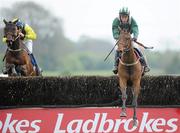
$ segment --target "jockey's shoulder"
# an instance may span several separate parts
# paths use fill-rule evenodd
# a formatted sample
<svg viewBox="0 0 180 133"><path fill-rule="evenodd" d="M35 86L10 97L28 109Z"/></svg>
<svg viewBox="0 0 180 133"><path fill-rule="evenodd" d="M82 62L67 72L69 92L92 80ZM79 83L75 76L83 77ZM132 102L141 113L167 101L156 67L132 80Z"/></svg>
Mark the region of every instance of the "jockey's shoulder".
<svg viewBox="0 0 180 133"><path fill-rule="evenodd" d="M30 26L31 25L26 24L25 23L25 28L24 26L25 31L30 31L34 29Z"/></svg>
<svg viewBox="0 0 180 133"><path fill-rule="evenodd" d="M32 28L30 25L26 24L25 25L25 29L28 28Z"/></svg>
<svg viewBox="0 0 180 133"><path fill-rule="evenodd" d="M115 21L120 21L119 17L115 17L114 20Z"/></svg>
<svg viewBox="0 0 180 133"><path fill-rule="evenodd" d="M120 21L118 17L116 17L115 19L114 17L113 24L119 24Z"/></svg>

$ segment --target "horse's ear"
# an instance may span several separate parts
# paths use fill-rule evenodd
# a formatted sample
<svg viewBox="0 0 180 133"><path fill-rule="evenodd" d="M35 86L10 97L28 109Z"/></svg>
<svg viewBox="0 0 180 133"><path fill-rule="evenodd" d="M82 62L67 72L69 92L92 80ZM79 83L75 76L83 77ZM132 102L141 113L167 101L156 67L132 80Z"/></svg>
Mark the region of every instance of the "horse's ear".
<svg viewBox="0 0 180 133"><path fill-rule="evenodd" d="M6 25L8 22L4 19L3 20L3 21Z"/></svg>
<svg viewBox="0 0 180 133"><path fill-rule="evenodd" d="M18 18L17 20L11 22L14 24L16 24L18 22Z"/></svg>

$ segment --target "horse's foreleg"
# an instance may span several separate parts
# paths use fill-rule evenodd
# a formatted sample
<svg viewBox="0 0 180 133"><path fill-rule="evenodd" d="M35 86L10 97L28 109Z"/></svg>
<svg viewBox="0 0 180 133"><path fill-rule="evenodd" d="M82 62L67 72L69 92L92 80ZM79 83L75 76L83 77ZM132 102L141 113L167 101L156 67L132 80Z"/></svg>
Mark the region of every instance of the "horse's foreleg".
<svg viewBox="0 0 180 133"><path fill-rule="evenodd" d="M140 84L136 84L136 86L134 85L132 89L133 97L133 104L132 102L134 112L133 115L133 126L137 126L137 115L136 111L138 104L137 102L140 89ZM139 83L140 83L140 82L139 81Z"/></svg>
<svg viewBox="0 0 180 133"><path fill-rule="evenodd" d="M123 103L122 107L122 111L120 115L122 117L126 117L127 116L126 111L126 98L127 100L126 88L121 91L122 93L122 99Z"/></svg>
<svg viewBox="0 0 180 133"><path fill-rule="evenodd" d="M27 65L21 65L20 68L20 72L22 76L28 76Z"/></svg>
<svg viewBox="0 0 180 133"><path fill-rule="evenodd" d="M136 111L137 107L137 103L138 95L137 96L134 92L133 97L133 104L132 102L134 112L133 115L133 126L137 126L137 115Z"/></svg>
<svg viewBox="0 0 180 133"><path fill-rule="evenodd" d="M120 80L120 87L122 95L121 100L122 98L123 103L122 107L122 111L120 115L120 117L126 117L127 116L126 111L126 98L127 100L126 87L127 89L126 81L124 81Z"/></svg>
<svg viewBox="0 0 180 133"><path fill-rule="evenodd" d="M15 70L15 65L13 64L10 65L11 71L12 71L11 76L17 76L18 75L16 69Z"/></svg>
<svg viewBox="0 0 180 133"><path fill-rule="evenodd" d="M122 90L122 100L123 102L122 109L125 109L126 107L126 98L127 100L126 88Z"/></svg>

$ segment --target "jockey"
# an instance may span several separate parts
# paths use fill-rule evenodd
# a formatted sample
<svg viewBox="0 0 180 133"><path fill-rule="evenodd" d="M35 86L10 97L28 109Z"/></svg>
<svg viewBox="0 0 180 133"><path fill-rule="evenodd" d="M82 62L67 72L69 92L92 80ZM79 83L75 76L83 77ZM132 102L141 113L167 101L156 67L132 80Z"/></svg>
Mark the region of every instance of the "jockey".
<svg viewBox="0 0 180 133"><path fill-rule="evenodd" d="M32 28L27 24L26 24L19 19L17 18L16 18L12 20L12 22L16 22L16 26L18 27L20 37L22 38L27 49L26 49L31 59L31 61L36 70L36 71L38 74L39 76L41 73L41 71L38 65L37 64L37 63L33 54L33 40L37 39L36 38L36 34ZM4 36L3 41L5 43L6 43L6 39ZM6 73L5 71L4 73Z"/></svg>
<svg viewBox="0 0 180 133"><path fill-rule="evenodd" d="M128 31L132 34L133 34L133 36L132 40L135 41L137 40L139 32L137 23L136 22L134 18L132 17L130 17L130 12L127 7L123 7L123 8L119 10L119 17L117 17L113 20L112 27L113 38L116 40L120 39L119 38L121 28L122 29L124 29ZM133 43L133 47L135 47L135 49L141 57L140 60L142 66L144 66L144 72L149 72L150 70L150 68L149 68L140 48L136 46L136 48L134 44ZM121 57L121 51L116 50L115 55L115 59L113 71L114 74L117 74L118 70L119 57Z"/></svg>

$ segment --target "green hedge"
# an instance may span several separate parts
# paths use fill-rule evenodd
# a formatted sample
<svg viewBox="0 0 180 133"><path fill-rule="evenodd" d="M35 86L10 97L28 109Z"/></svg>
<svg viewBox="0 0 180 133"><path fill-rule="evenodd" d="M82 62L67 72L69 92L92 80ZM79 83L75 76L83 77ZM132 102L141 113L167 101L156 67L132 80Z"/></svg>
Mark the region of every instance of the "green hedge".
<svg viewBox="0 0 180 133"><path fill-rule="evenodd" d="M96 104L97 105L111 103L116 101L120 98L121 94L118 88L118 78L114 76L110 77L90 76L76 76L72 77L32 77L28 78L24 77L14 78L0 78L0 106L18 106L31 105L31 106L35 105L39 106L40 105L81 105L88 106ZM142 79L141 86L142 88L138 100L139 105L180 105L180 77L176 76L146 76ZM128 89L127 93L128 95L127 104L131 106L132 98L131 89ZM121 102L117 104L121 105Z"/></svg>

